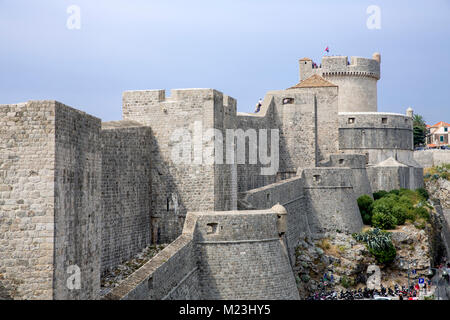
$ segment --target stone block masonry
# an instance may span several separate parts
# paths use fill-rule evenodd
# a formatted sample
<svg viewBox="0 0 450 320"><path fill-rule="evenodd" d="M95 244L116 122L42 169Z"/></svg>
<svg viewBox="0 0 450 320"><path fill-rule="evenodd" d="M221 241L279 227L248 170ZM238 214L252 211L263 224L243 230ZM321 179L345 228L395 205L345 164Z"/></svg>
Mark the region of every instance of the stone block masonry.
<svg viewBox="0 0 450 320"><path fill-rule="evenodd" d="M183 224L187 211L210 210L229 210L235 206L236 197L232 195L232 190L237 190L231 186L231 165L223 164L194 163L194 156L191 163L174 163L172 156L173 147L175 143L171 138L175 130L186 129L193 137L195 121L199 121L205 130L212 128L223 130L227 123L226 106L224 109L224 100L231 105L233 100L214 89L178 89L171 91L171 97L166 99L164 90L137 91L126 91L123 96L123 116L124 120L136 121L144 125L151 126L154 137L152 153L152 212L153 241L160 243L172 242L181 233ZM191 140L186 140L186 145L190 151L192 147ZM203 149L208 147L208 142L202 142Z"/></svg>
<svg viewBox="0 0 450 320"><path fill-rule="evenodd" d="M310 235L308 220L307 205L304 192L304 182L299 175L285 180L239 194L241 209L261 209L270 208L277 204L282 205L287 211L287 228L285 241L288 250L291 256L291 261L294 261L295 255L295 248L299 239L303 239Z"/></svg>
<svg viewBox="0 0 450 320"><path fill-rule="evenodd" d="M105 299L226 299L299 299L294 277L287 253L279 234L277 211L271 210L256 210L254 211L240 211L189 213L181 236L107 295Z"/></svg>
<svg viewBox="0 0 450 320"><path fill-rule="evenodd" d="M6 295L14 299L53 299L53 273L55 242L54 243L55 203L54 184L55 174L55 102L45 101L0 106L0 262L0 286L5 288Z"/></svg>
<svg viewBox="0 0 450 320"><path fill-rule="evenodd" d="M102 203L103 207L102 228L102 272L113 268L119 264L128 260L151 243L151 156L152 134L150 128L131 121L102 122L101 136L102 140Z"/></svg>
<svg viewBox="0 0 450 320"><path fill-rule="evenodd" d="M100 285L100 278L102 214L101 192L102 172L101 135L100 137L101 120L56 102L55 107L55 139L56 143L55 154L55 201L54 214L55 218L54 227L54 286L53 298L66 300L91 299L97 299ZM80 268L80 288L71 288L67 284L70 275L69 271L71 266L76 266Z"/></svg>
<svg viewBox="0 0 450 320"><path fill-rule="evenodd" d="M342 232L349 233L359 232L363 226L361 215L357 204L356 197L352 183L353 176L351 168L319 168L303 169L302 176L305 182L304 186L306 199L309 225L312 235L315 236L322 235L326 233Z"/></svg>
<svg viewBox="0 0 450 320"><path fill-rule="evenodd" d="M5 288L12 299L96 299L100 283L100 230L101 200L100 187L101 177L100 120L54 101L32 101L24 104L0 106L0 244L2 249L0 253L0 285ZM67 286L68 277L67 268L74 265L79 266L81 273L81 289L71 291Z"/></svg>
<svg viewBox="0 0 450 320"><path fill-rule="evenodd" d="M352 174L352 178L351 185L353 186L356 198L360 197L360 196L365 194L372 195L372 189L367 172L366 164L367 158L366 156L359 154L331 154L329 160L330 161L325 161L319 164L322 167L338 167L351 168Z"/></svg>
<svg viewBox="0 0 450 320"><path fill-rule="evenodd" d="M414 151L414 160L420 164L423 168L428 168L444 164L450 164L450 150L446 150L438 149L436 150L428 150Z"/></svg>

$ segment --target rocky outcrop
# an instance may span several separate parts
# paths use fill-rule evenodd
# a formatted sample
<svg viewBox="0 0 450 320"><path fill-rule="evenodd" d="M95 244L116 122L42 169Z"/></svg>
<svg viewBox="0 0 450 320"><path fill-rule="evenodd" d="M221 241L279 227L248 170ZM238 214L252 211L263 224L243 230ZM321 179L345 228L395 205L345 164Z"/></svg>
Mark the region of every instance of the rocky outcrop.
<svg viewBox="0 0 450 320"><path fill-rule="evenodd" d="M430 180L425 182L426 188L430 194L430 198L439 200L441 205L444 209L450 209L450 181L442 178L440 178L436 180Z"/></svg>
<svg viewBox="0 0 450 320"><path fill-rule="evenodd" d="M430 265L431 253L431 245L430 234L431 228L428 224L425 229L419 229L410 223L392 231L392 241L397 251L396 259L388 266L377 264L375 259L368 251L365 244L356 241L351 235L340 233L319 240L315 242L308 239L301 241L296 249L296 258L294 269L301 298L305 299L311 294L330 287L337 291L360 287L378 288L382 285L391 288L394 284L407 285L408 281L408 265L405 261L415 261L415 266L410 265L410 271L415 270L414 274L410 273L410 279L416 279L421 276L425 276Z"/></svg>

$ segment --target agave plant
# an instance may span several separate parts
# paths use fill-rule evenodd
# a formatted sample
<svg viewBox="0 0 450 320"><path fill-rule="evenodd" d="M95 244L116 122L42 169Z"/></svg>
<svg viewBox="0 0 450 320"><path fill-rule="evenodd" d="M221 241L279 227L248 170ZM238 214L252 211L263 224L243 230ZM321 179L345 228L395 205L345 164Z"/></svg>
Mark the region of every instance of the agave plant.
<svg viewBox="0 0 450 320"><path fill-rule="evenodd" d="M354 240L360 241L366 243L369 248L376 251L380 251L387 250L392 247L391 234L383 231L377 228L361 233L352 235L356 239Z"/></svg>

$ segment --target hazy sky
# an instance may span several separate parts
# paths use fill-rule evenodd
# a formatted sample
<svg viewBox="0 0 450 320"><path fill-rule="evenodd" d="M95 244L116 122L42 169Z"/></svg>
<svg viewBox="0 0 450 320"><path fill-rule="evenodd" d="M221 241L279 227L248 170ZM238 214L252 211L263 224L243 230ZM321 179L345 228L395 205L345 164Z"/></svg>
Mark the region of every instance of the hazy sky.
<svg viewBox="0 0 450 320"><path fill-rule="evenodd" d="M373 52L380 51L382 59L382 77L378 84L379 111L404 113L408 105L432 124L442 120L450 123L450 0L407 1L287 0L174 0L157 1L141 0L0 0L0 104L13 103L39 99L54 99L108 121L121 119L121 96L123 91L136 89L214 88L238 99L238 111L253 111L255 103L270 90L284 89L298 83L298 58L309 57L319 62L326 46L330 46L330 54L371 57ZM66 25L69 15L66 8L76 4L81 10L81 30L69 30ZM366 11L371 4L381 8L381 29L367 29L366 22L369 16Z"/></svg>

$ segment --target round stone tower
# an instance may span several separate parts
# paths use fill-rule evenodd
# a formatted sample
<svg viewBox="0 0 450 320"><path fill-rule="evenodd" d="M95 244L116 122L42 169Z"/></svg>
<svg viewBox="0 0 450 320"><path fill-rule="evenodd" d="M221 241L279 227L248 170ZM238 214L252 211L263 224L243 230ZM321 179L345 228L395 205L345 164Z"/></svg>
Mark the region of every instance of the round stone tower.
<svg viewBox="0 0 450 320"><path fill-rule="evenodd" d="M305 58L300 61L300 80L304 80L314 74L318 74L327 80L339 86L339 112L377 112L377 82L380 78L380 69L381 55L378 53L374 53L372 58L352 57L349 61L347 56L324 56L322 60L322 64L318 67L311 63L310 60Z"/></svg>

